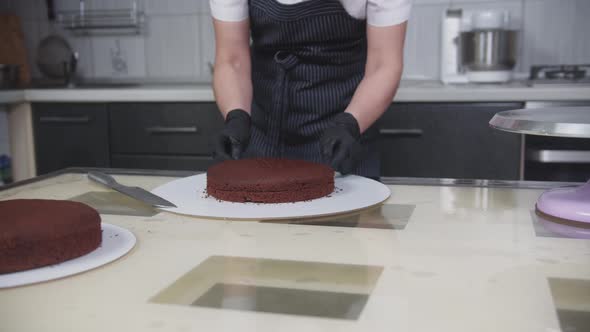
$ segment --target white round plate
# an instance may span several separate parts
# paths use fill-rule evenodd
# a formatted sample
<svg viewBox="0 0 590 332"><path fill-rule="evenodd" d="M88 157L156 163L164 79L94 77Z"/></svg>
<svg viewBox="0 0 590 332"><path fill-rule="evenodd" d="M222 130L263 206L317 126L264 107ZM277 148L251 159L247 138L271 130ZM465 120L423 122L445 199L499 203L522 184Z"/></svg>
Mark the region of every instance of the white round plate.
<svg viewBox="0 0 590 332"><path fill-rule="evenodd" d="M336 190L328 196L313 200L293 203L264 204L260 203L241 203L222 201L206 196L206 173L172 181L154 189L153 193L175 204L178 208L162 208L162 210L181 214L201 217L254 220L299 218L323 216L354 211L369 207L383 202L389 197L391 193L388 187L377 181L355 175L339 176L335 177L335 184Z"/></svg>
<svg viewBox="0 0 590 332"><path fill-rule="evenodd" d="M102 242L100 247L89 253L83 256L57 264L24 271L6 274L0 274L0 288L5 288L25 285L47 281L65 277L76 274L96 268L111 262L123 256L133 248L136 242L136 238L129 230L110 224L102 223Z"/></svg>

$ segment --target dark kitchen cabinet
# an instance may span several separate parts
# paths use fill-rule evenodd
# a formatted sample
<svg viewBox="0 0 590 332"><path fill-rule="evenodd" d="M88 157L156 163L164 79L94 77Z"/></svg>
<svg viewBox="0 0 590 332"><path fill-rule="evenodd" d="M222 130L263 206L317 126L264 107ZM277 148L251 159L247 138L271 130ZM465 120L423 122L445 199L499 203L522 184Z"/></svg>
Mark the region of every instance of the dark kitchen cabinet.
<svg viewBox="0 0 590 332"><path fill-rule="evenodd" d="M68 167L109 167L108 122L107 106L99 104L33 104L33 118L35 149L37 168L37 173L42 174Z"/></svg>
<svg viewBox="0 0 590 332"><path fill-rule="evenodd" d="M211 157L214 139L223 126L222 118L214 102L198 103L171 103L33 104L37 166L39 174L74 166L205 171L213 162ZM379 121L382 176L505 179L518 179L521 153L521 136L507 133L489 129L488 122L495 113L504 110L522 108L522 103L395 103Z"/></svg>
<svg viewBox="0 0 590 332"><path fill-rule="evenodd" d="M380 135L380 145L382 160L382 176L446 178L493 179L518 180L520 175L521 145L521 136L491 129L488 124L493 115L500 111L522 108L522 103L395 103L379 121Z"/></svg>
<svg viewBox="0 0 590 332"><path fill-rule="evenodd" d="M113 155L111 160L112 164L112 167L119 168L142 169L178 170L200 171L204 171L213 164L213 158L210 156L168 156L146 155L134 156L136 155Z"/></svg>
<svg viewBox="0 0 590 332"><path fill-rule="evenodd" d="M220 113L214 103L136 103L126 104L110 104L108 108L110 113L110 139L112 167L123 168L158 169L189 170L205 170L213 162L212 157L214 139L223 126L223 121Z"/></svg>
<svg viewBox="0 0 590 332"><path fill-rule="evenodd" d="M207 103L134 103L90 104L50 103L33 105L34 115L35 141L38 175L68 167L103 167L151 169L186 170L203 171L214 162L211 156L213 141L223 126L223 120L214 102Z"/></svg>

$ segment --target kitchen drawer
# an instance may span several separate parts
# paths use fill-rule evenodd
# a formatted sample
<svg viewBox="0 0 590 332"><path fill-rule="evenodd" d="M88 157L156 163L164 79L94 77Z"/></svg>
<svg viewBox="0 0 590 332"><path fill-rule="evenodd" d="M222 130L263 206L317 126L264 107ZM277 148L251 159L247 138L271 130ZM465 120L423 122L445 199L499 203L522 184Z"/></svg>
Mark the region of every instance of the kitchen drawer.
<svg viewBox="0 0 590 332"><path fill-rule="evenodd" d="M213 150L213 143L216 136L223 126L222 117L214 103L167 103L163 104L155 103L144 104L126 103L127 104L109 104L111 130L110 134L112 152L118 154L196 155L210 155Z"/></svg>
<svg viewBox="0 0 590 332"><path fill-rule="evenodd" d="M406 104L393 104L380 120L380 145L382 160L382 172L384 176L448 178L493 179L518 180L520 174L521 136L491 129L487 122L499 111L523 108L521 103L446 103L442 104L426 103L408 103Z"/></svg>
<svg viewBox="0 0 590 332"><path fill-rule="evenodd" d="M186 156L161 156L139 155L120 155L116 154L112 156L112 167L117 168L146 169L173 170L206 171L209 166L214 162L212 157Z"/></svg>
<svg viewBox="0 0 590 332"><path fill-rule="evenodd" d="M68 167L109 167L108 126L108 116L105 105L97 104L33 104L33 111L34 137L37 168L37 174L43 174Z"/></svg>

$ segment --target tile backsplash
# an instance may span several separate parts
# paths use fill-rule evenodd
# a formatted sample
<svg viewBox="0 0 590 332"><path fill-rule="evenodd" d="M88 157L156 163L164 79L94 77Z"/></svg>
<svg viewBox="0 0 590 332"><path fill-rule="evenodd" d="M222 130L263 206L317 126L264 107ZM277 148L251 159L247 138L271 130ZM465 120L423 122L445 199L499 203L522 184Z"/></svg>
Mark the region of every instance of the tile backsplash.
<svg viewBox="0 0 590 332"><path fill-rule="evenodd" d="M210 67L214 56L214 40L212 24L207 0L137 0L138 8L146 13L146 27L141 35L74 35L47 21L45 0L0 0L0 11L14 11L21 17L30 59L32 64L38 42L48 34L56 33L65 36L80 55L79 71L87 78L133 79L181 81L211 81ZM547 64L590 63L590 19L590 0L414 0L414 6L408 29L405 53L405 78L439 79L440 27L443 10L448 8L481 9L504 9L510 11L514 28L521 30L521 44L517 70L526 73L532 64ZM118 9L131 7L132 0L86 0L86 7L90 9ZM56 11L78 10L79 0L54 0ZM41 76L33 65L33 76Z"/></svg>
<svg viewBox="0 0 590 332"><path fill-rule="evenodd" d="M145 48L146 40L145 36L137 36L131 35L129 36L98 36L92 37L91 47L93 59L92 64L92 70L94 77L133 78L147 77L146 63L147 49Z"/></svg>

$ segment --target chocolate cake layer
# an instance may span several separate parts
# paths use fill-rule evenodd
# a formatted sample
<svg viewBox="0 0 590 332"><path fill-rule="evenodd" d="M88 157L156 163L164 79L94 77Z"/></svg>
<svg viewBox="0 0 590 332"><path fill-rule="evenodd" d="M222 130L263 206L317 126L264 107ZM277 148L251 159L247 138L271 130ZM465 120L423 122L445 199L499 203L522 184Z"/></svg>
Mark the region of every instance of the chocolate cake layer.
<svg viewBox="0 0 590 332"><path fill-rule="evenodd" d="M253 159L229 160L210 167L207 173L207 190L208 194L218 199L239 202L282 203L308 200L326 196L334 190L334 171L328 166L307 161L269 158L257 158Z"/></svg>
<svg viewBox="0 0 590 332"><path fill-rule="evenodd" d="M286 191L225 191L212 189L208 191L210 195L221 200L236 202L249 202L272 203L281 203L303 201L314 199L328 195L333 192L333 186L318 185L316 186L307 188L302 190Z"/></svg>
<svg viewBox="0 0 590 332"><path fill-rule="evenodd" d="M0 273L10 273L58 263L81 256L94 250L101 244L100 216L97 211L82 203L68 201L50 200L23 200L0 201L0 265Z"/></svg>

